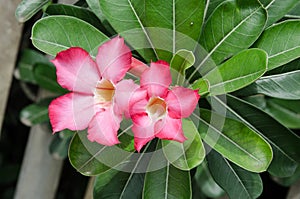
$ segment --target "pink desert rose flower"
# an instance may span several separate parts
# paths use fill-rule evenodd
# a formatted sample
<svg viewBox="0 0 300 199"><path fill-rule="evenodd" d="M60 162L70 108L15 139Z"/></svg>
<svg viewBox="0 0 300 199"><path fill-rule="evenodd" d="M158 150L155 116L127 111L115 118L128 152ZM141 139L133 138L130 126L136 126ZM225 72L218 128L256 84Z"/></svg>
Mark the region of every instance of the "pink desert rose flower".
<svg viewBox="0 0 300 199"><path fill-rule="evenodd" d="M198 90L194 90L178 86L176 86L171 89L169 87L172 81L169 64L163 61L159 61L154 63L151 63L149 68L145 69L140 78L140 88L133 93L129 103L129 108L130 116L133 121L133 125L132 130L134 134L134 142L135 148L138 152L149 141L156 137L161 139L174 140L180 142L184 142L186 139L182 130L182 123L181 119L184 118L189 117L194 110L200 97Z"/></svg>
<svg viewBox="0 0 300 199"><path fill-rule="evenodd" d="M49 107L49 112L50 122L53 128L53 132L57 132L67 128L71 130L81 130L88 129L88 138L91 142L95 141L101 144L110 146L119 143L117 136L117 132L119 128L123 113L128 111L128 100L131 92L139 87L131 80L122 80L127 72L131 67L132 57L130 49L124 43L123 38L117 37L100 46L95 62L86 51L78 47L73 47L61 52L57 54L56 58L52 61L57 70L57 80L60 85L71 92L52 101Z"/></svg>

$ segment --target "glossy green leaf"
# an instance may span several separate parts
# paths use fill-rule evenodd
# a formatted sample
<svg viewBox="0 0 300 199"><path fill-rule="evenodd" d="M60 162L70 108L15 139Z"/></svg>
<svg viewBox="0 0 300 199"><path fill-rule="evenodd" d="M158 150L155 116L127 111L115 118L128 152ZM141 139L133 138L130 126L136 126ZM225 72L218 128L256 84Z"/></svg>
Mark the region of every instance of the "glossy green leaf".
<svg viewBox="0 0 300 199"><path fill-rule="evenodd" d="M74 46L77 46L82 48L89 52L93 56L97 55L98 48L102 43L108 40L106 36L94 27L88 23L74 17L68 16L50 16L41 19L37 22L35 24L32 29L32 42L35 47L44 52L51 55L55 56L59 52L67 49Z"/></svg>
<svg viewBox="0 0 300 199"><path fill-rule="evenodd" d="M89 23L103 32L106 33L105 31L106 31L104 27L101 22L94 13L89 10L89 9L72 5L60 4L53 4L49 6L48 6L45 12L48 15L61 15L72 16L82 20Z"/></svg>
<svg viewBox="0 0 300 199"><path fill-rule="evenodd" d="M182 143L175 141L162 140L162 144L164 153L168 161L174 166L182 170L189 170L196 167L197 166L204 160L205 156L205 150L196 126L195 125L192 121L187 119L183 119L182 122L182 126L184 134L187 139L187 140Z"/></svg>
<svg viewBox="0 0 300 199"><path fill-rule="evenodd" d="M210 0L206 2L208 3L208 4L206 15L206 19L210 17L211 14L215 11L218 6L220 6L221 3L226 2L223 0Z"/></svg>
<svg viewBox="0 0 300 199"><path fill-rule="evenodd" d="M292 176L288 177L282 178L273 177L274 180L279 184L283 186L284 186L288 187L293 185L294 184L298 181L300 180L300 166L299 164L295 172Z"/></svg>
<svg viewBox="0 0 300 199"><path fill-rule="evenodd" d="M256 0L250 0L246 1L238 0L230 0L221 4L215 11L208 20L205 25L203 33L200 40L200 44L209 52L206 58L204 58L198 67L201 71L201 66L205 63L210 55L213 59L217 65L226 59L230 57L240 51L246 49L252 45L262 32L266 22L267 16L266 12L260 3Z"/></svg>
<svg viewBox="0 0 300 199"><path fill-rule="evenodd" d="M43 6L47 4L51 0L22 0L20 4L18 6L15 12L15 15L18 21L22 23L27 21L28 20L35 14L40 10L41 10Z"/></svg>
<svg viewBox="0 0 300 199"><path fill-rule="evenodd" d="M235 91L244 87L250 84L262 76L266 70L267 66L267 55L264 51L257 49L248 49L250 50L245 50L239 53L218 67L212 70L202 78L205 79L209 82L209 95L218 95ZM193 84L193 88L196 89L200 88L198 81L204 81L200 79Z"/></svg>
<svg viewBox="0 0 300 199"><path fill-rule="evenodd" d="M247 96L259 93L262 94L272 97L276 98L292 100L299 100L300 98L300 70L296 70L298 71L293 71L281 74L275 75L265 76L261 78L252 84L242 90L238 91L237 94L240 94L244 96Z"/></svg>
<svg viewBox="0 0 300 199"><path fill-rule="evenodd" d="M200 189L204 194L205 195L210 198L218 198L225 194L224 190L218 185L212 177L210 172L208 168L207 167L207 163L203 162L202 164L197 167L197 170L194 176L195 181L197 185L197 189Z"/></svg>
<svg viewBox="0 0 300 199"><path fill-rule="evenodd" d="M205 109L200 109L201 116L196 119L199 119L199 132L203 140L211 147L220 153L225 157L236 164L245 169L254 172L259 172L266 171L272 159L272 151L270 146L260 135L256 134L253 130L249 128L244 124L236 120L230 119Z"/></svg>
<svg viewBox="0 0 300 199"><path fill-rule="evenodd" d="M261 0L261 1L265 6L267 10L268 14L268 18L266 26L268 27L280 19L297 5L300 2L297 0L283 0L285 1L279 0Z"/></svg>
<svg viewBox="0 0 300 199"><path fill-rule="evenodd" d="M245 170L233 164L216 152L212 150L208 153L207 157L208 161L208 166L210 170L213 177L216 181L227 193L230 198L253 199L258 198L261 194L263 190L263 184L259 174L253 173Z"/></svg>
<svg viewBox="0 0 300 199"><path fill-rule="evenodd" d="M173 54L177 51L187 46L185 49L189 50L193 50L196 43L191 44L185 41L193 40L197 41L199 37L203 20L203 16L205 4L204 0L187 0L172 1L170 0L158 2L154 0L143 1L111 0L100 0L100 6L105 17L106 17L113 27L121 35L143 56L146 61L154 60L159 58L167 61L171 60ZM146 48L156 49L154 51L145 49ZM153 28L146 28L148 27L155 27Z"/></svg>
<svg viewBox="0 0 300 199"><path fill-rule="evenodd" d="M286 64L282 66L269 71L266 74L266 76L270 75L274 75L290 72L298 70L300 70L300 60L299 58Z"/></svg>
<svg viewBox="0 0 300 199"><path fill-rule="evenodd" d="M290 12L285 15L285 17L291 18L295 18L299 19L300 17L300 11L299 13L300 9L300 3L298 3Z"/></svg>
<svg viewBox="0 0 300 199"><path fill-rule="evenodd" d="M147 172L145 176L145 180L143 192L143 199L163 198L168 199L178 198L191 199L191 182L190 175L189 171L184 171L179 169L169 164L161 169L155 171Z"/></svg>
<svg viewBox="0 0 300 199"><path fill-rule="evenodd" d="M52 64L48 63L49 64L38 63L40 64L36 64L34 68L34 77L36 81L39 86L55 93L63 94L67 92L69 92L65 89L64 89L57 83L56 78L56 72L55 68Z"/></svg>
<svg viewBox="0 0 300 199"><path fill-rule="evenodd" d="M95 142L90 142L87 138L87 132L84 131L76 133L71 142L69 149L69 159L72 165L76 170L84 175L92 176L100 174L105 172L111 168L120 169L125 165L130 163L129 159L132 155L134 151L133 146L132 137L129 137L127 134L131 126L125 121L121 123L121 129L125 129L118 134L119 140L123 142L118 145L110 146L112 147L101 145ZM131 160L134 161L135 159Z"/></svg>
<svg viewBox="0 0 300 199"><path fill-rule="evenodd" d="M22 123L28 126L32 126L37 124L49 121L48 112L48 108L49 104L52 99L44 99L37 103L29 105L22 109L20 113L20 119Z"/></svg>
<svg viewBox="0 0 300 199"><path fill-rule="evenodd" d="M195 57L192 51L184 50L186 49L182 49L178 51L177 51L175 55L172 58L171 63L170 61L171 72L173 83L173 84L178 85L182 85L185 81L185 71L192 66L195 62Z"/></svg>
<svg viewBox="0 0 300 199"><path fill-rule="evenodd" d="M110 170L97 176L94 185L94 189L93 198L110 199L132 199L137 198L135 199L141 198L142 194L144 178L144 174L142 173L129 173L118 171L111 169Z"/></svg>
<svg viewBox="0 0 300 199"><path fill-rule="evenodd" d="M260 38L256 42L253 46L265 50L268 54L268 70L270 70L280 66L289 62L299 57L300 57L300 20L289 20L282 22L271 27L264 31Z"/></svg>
<svg viewBox="0 0 300 199"><path fill-rule="evenodd" d="M299 100L295 101L289 100L272 99L268 99L267 102L266 112L270 113L270 114L280 122L289 128L298 129L300 129L300 102Z"/></svg>
<svg viewBox="0 0 300 199"><path fill-rule="evenodd" d="M75 133L69 130L64 130L60 132L59 132L54 135L55 136L51 142L49 149L52 156L57 159L64 159L66 158L68 154L68 150L69 144L74 134Z"/></svg>
<svg viewBox="0 0 300 199"><path fill-rule="evenodd" d="M192 86L193 89L197 89L200 91L198 92L200 95L201 96L208 94L210 91L210 85L208 80L206 79L201 78L199 79L195 82L194 83Z"/></svg>
<svg viewBox="0 0 300 199"><path fill-rule="evenodd" d="M226 103L217 97L213 97L212 99L215 106L219 105L220 106L226 107L228 113L235 118L238 119L261 135L269 142L272 147L273 151L273 159L268 169L271 174L275 176L282 177L291 176L299 164L295 163L300 161L300 151L298 150L300 147L300 138L295 134L287 128L282 125L267 114L254 106L242 100L228 94Z"/></svg>
<svg viewBox="0 0 300 199"><path fill-rule="evenodd" d="M34 75L33 68L34 70L34 65L38 63L49 63L49 61L45 56L38 52L33 50L27 49L26 49L22 51L21 54L19 61L17 64L17 75L16 73L17 78L23 81L28 82L35 84L36 84L36 81Z"/></svg>

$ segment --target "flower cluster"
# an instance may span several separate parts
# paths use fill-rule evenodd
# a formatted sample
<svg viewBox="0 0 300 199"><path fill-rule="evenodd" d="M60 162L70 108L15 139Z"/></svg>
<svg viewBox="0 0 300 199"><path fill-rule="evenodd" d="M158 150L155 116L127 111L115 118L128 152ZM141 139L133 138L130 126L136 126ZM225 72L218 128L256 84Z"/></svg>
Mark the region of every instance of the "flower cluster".
<svg viewBox="0 0 300 199"><path fill-rule="evenodd" d="M182 125L181 118L189 117L195 108L200 97L197 91L177 86L170 88L171 81L172 82L169 63L162 61L152 62L149 67L131 56L131 52L124 42L123 38L116 37L100 46L95 61L90 57L89 53L78 47L73 47L61 52L57 54L56 58L52 61L57 70L57 80L60 85L71 92L57 98L50 103L49 110L50 122L55 133L66 128L72 130L82 130L87 129L89 140L104 145L111 146L119 143L117 133L123 117L132 119L135 149L138 151L148 142L156 137L162 139L174 140L182 142L186 139L182 131ZM132 79L123 79L128 71L140 77L140 85L137 85Z"/></svg>

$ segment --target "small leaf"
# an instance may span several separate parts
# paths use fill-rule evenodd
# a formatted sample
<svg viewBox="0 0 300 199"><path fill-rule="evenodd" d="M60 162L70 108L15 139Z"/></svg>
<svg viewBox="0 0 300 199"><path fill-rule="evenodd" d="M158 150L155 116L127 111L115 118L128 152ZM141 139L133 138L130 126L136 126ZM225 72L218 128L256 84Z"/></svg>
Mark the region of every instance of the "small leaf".
<svg viewBox="0 0 300 199"><path fill-rule="evenodd" d="M163 152L164 152L167 159L172 165L182 170L189 170L199 165L204 160L205 156L205 150L203 145L199 134L197 129L192 121L187 119L183 119L182 121L182 125L184 134L187 139L187 140L182 143L181 143L174 141L162 140Z"/></svg>
<svg viewBox="0 0 300 199"><path fill-rule="evenodd" d="M173 57L170 63L171 70L173 82L173 84L178 85L182 85L185 81L185 71L192 66L195 62L195 57L192 51L184 50L186 49L182 49L178 51L177 51L175 55Z"/></svg>
<svg viewBox="0 0 300 199"><path fill-rule="evenodd" d="M257 49L248 49L250 50L245 50L236 55L218 67L212 70L202 78L205 79L209 82L209 95L218 95L235 91L244 87L250 84L262 76L266 70L267 64L267 55L264 51ZM193 89L197 89L198 82L196 81L193 85ZM197 81L203 81L202 79Z"/></svg>
<svg viewBox="0 0 300 199"><path fill-rule="evenodd" d="M48 105L51 103L49 102L53 99L44 99L37 103L33 104L32 104L22 109L20 113L20 119L22 123L28 126L32 126L38 124L49 121L48 110Z"/></svg>
<svg viewBox="0 0 300 199"><path fill-rule="evenodd" d="M271 97L290 100L299 100L300 98L300 70L296 70L298 71L293 71L276 75L265 76L261 78L252 84L245 88L237 92L236 94L240 95L245 96L253 95L258 93L266 95Z"/></svg>
<svg viewBox="0 0 300 199"><path fill-rule="evenodd" d="M45 63L45 64L49 63L49 61L45 56L38 52L33 50L27 49L26 49L22 51L21 54L19 61L17 65L18 72L17 74L17 78L23 81L31 83L36 84L36 79L35 81L34 75L33 68L34 70L34 65L38 63Z"/></svg>
<svg viewBox="0 0 300 199"><path fill-rule="evenodd" d="M97 55L98 48L102 43L108 40L107 36L106 36L94 27L88 23L74 17L68 16L50 16L41 19L35 23L32 29L32 42L35 47L44 52L50 55L54 56L59 52L67 49L74 46L77 46L82 48L89 52L93 56Z"/></svg>
<svg viewBox="0 0 300 199"><path fill-rule="evenodd" d="M199 132L203 140L211 147L220 153L225 157L236 164L245 169L254 172L261 172L266 170L271 162L272 158L272 150L269 144L259 135L242 123L236 120L230 119L205 109L200 110L201 116L196 119L199 119Z"/></svg>
<svg viewBox="0 0 300 199"><path fill-rule="evenodd" d="M22 1L18 6L15 12L15 15L18 21L22 23L27 21L28 20L35 14L40 10L41 10L43 6L47 4L51 0L22 0Z"/></svg>
<svg viewBox="0 0 300 199"><path fill-rule="evenodd" d="M300 20L287 20L271 27L264 31L263 33L253 46L265 50L268 54L268 70L274 69L291 61L299 57L300 57L300 42L298 38L300 38Z"/></svg>
<svg viewBox="0 0 300 199"><path fill-rule="evenodd" d="M67 92L67 90L62 88L57 82L56 79L56 72L55 67L51 64L50 63L46 64L40 63L41 64L36 64L34 68L34 77L38 85L46 89L55 93L63 94Z"/></svg>
<svg viewBox="0 0 300 199"><path fill-rule="evenodd" d="M199 92L197 92L201 95L199 96L203 96L209 93L210 89L210 85L208 80L200 78L201 79L198 79L193 85L192 83L192 88L195 89L199 89Z"/></svg>
<svg viewBox="0 0 300 199"><path fill-rule="evenodd" d="M253 173L245 170L231 163L226 159L216 152L212 150L208 153L207 157L208 161L208 166L210 170L213 177L216 181L227 193L230 198L254 199L259 197L263 190L263 186L262 181L259 174Z"/></svg>

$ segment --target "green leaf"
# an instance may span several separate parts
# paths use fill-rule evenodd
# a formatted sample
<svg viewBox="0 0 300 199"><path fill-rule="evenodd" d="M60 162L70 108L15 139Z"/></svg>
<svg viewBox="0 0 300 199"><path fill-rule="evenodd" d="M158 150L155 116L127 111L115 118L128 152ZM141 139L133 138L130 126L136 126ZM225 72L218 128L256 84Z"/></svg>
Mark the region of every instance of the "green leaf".
<svg viewBox="0 0 300 199"><path fill-rule="evenodd" d="M69 149L69 159L72 165L76 170L84 175L91 176L98 175L105 172L111 168L117 169L121 169L125 165L130 163L129 160L135 150L129 150L133 148L130 141L125 141L125 139L129 139L127 133L131 127L126 121L122 121L120 129L125 129L118 134L119 140L123 142L122 144L111 146L112 147L101 145L95 142L90 142L87 138L87 132L84 131L76 133L71 142Z"/></svg>
<svg viewBox="0 0 300 199"><path fill-rule="evenodd" d="M297 0L287 0L283 1L281 0L261 0L262 2L265 6L267 10L268 14L268 18L266 26L268 27L269 26L280 19L297 5L300 2Z"/></svg>
<svg viewBox="0 0 300 199"><path fill-rule="evenodd" d="M50 99L45 99L40 101L37 103L27 106L21 110L20 115L20 119L22 123L28 126L32 126L38 124L49 121L48 112L48 107L52 99L48 98Z"/></svg>
<svg viewBox="0 0 300 199"><path fill-rule="evenodd" d="M243 168L250 171L255 172L261 172L267 170L268 167L272 159L272 150L269 144L259 135L242 123L236 120L230 119L205 109L200 109L201 116L196 118L199 119L199 132L202 138L209 146L213 148L224 156L231 161Z"/></svg>
<svg viewBox="0 0 300 199"><path fill-rule="evenodd" d="M67 157L68 153L68 148L71 140L74 134L75 133L69 130L63 130L62 132L56 133L54 138L51 142L49 149L52 156L57 159L64 159Z"/></svg>
<svg viewBox="0 0 300 199"><path fill-rule="evenodd" d="M50 16L41 19L37 22L35 24L32 29L32 41L34 46L40 50L50 55L54 56L59 52L67 49L74 46L77 46L82 48L89 52L93 56L97 55L98 48L102 43L108 40L106 36L94 27L88 23L74 17L68 16Z"/></svg>
<svg viewBox="0 0 300 199"><path fill-rule="evenodd" d="M199 96L203 96L209 93L210 91L210 85L208 80L206 79L201 78L199 79L195 82L194 83L192 86L193 89L199 89L199 92L197 92L201 95Z"/></svg>
<svg viewBox="0 0 300 199"><path fill-rule="evenodd" d="M250 50L245 50L239 53L227 61L223 64L207 73L203 78L209 82L209 95L218 95L235 91L244 87L250 84L262 76L266 70L267 64L267 55L264 51L257 49L248 49ZM192 87L196 89L200 88L198 81L204 81L201 79L194 83Z"/></svg>
<svg viewBox="0 0 300 199"><path fill-rule="evenodd" d="M300 16L300 11L299 13L300 7L300 3L298 3L289 13L285 15L285 17L292 18L298 18L299 20Z"/></svg>
<svg viewBox="0 0 300 199"><path fill-rule="evenodd" d="M142 173L127 173L118 171L111 169L110 170L97 176L95 181L94 188L93 198L97 198L106 199L106 198L113 199L130 199L137 198L135 199L141 198L142 194L144 178L144 174Z"/></svg>
<svg viewBox="0 0 300 199"><path fill-rule="evenodd" d="M154 171L147 172L145 176L145 180L143 192L143 199L163 198L167 199L176 198L182 198L187 199L191 198L191 182L190 175L189 171L185 171L178 169L170 164L167 164L164 168Z"/></svg>
<svg viewBox="0 0 300 199"><path fill-rule="evenodd" d="M263 186L262 181L259 174L253 173L245 170L231 163L226 159L216 152L212 150L208 153L207 157L208 161L208 166L210 170L213 177L216 181L227 193L230 198L234 198L251 199L258 198L261 194L263 190Z"/></svg>
<svg viewBox="0 0 300 199"><path fill-rule="evenodd" d="M268 54L268 70L274 69L291 61L299 57L300 57L300 40L299 42L300 35L300 20L289 20L282 22L271 27L264 31L260 38L256 42L253 46L265 50Z"/></svg>
<svg viewBox="0 0 300 199"><path fill-rule="evenodd" d="M46 14L51 15L61 15L72 16L87 22L100 30L105 33L107 33L105 28L104 27L101 22L94 13L89 10L89 9L72 5L58 4L53 4L49 6L48 6L45 12Z"/></svg>
<svg viewBox="0 0 300 199"><path fill-rule="evenodd" d="M49 63L49 61L45 56L38 52L33 50L28 49L24 49L26 50L21 51L21 55L18 63L17 66L18 71L17 72L17 78L23 81L28 82L35 84L36 84L36 79L35 81L34 75L33 68L34 70L34 65L38 63Z"/></svg>
<svg viewBox="0 0 300 199"><path fill-rule="evenodd" d="M196 167L197 166L204 160L205 156L205 150L196 126L195 125L192 121L187 119L183 119L182 122L182 126L184 134L187 139L187 140L182 143L175 141L162 140L163 151L167 159L171 164L179 169L184 170L189 170Z"/></svg>
<svg viewBox="0 0 300 199"><path fill-rule="evenodd" d="M206 13L206 19L210 17L211 14L215 11L218 6L220 6L220 4L226 2L223 0L209 0L208 2L207 0L208 6Z"/></svg>
<svg viewBox="0 0 300 199"><path fill-rule="evenodd" d="M281 74L275 75L265 76L261 78L252 84L242 90L238 91L237 94L239 94L243 96L247 96L259 93L262 94L272 97L277 98L291 100L299 100L300 98L300 70L296 70L298 71L293 71Z"/></svg>
<svg viewBox="0 0 300 199"><path fill-rule="evenodd" d="M221 4L215 11L208 20L205 25L203 33L200 40L200 44L209 52L206 58L202 60L197 69L201 67L208 59L211 56L217 65L226 59L232 56L238 52L251 46L259 36L263 30L266 22L267 16L266 12L260 3L256 0L250 0L246 1L238 0L230 0Z"/></svg>
<svg viewBox="0 0 300 199"><path fill-rule="evenodd" d="M197 189L200 189L202 193L204 193L207 197L212 198L218 198L224 195L224 191L215 181L212 177L210 172L208 168L207 167L207 163L203 162L202 164L197 167L197 170L194 176L197 186Z"/></svg>
<svg viewBox="0 0 300 199"><path fill-rule="evenodd" d="M285 73L293 71L300 70L300 60L299 58L286 64L282 66L269 71L266 74L266 76L271 75L273 75Z"/></svg>
<svg viewBox="0 0 300 199"><path fill-rule="evenodd" d="M252 105L242 100L228 94L226 103L220 99L216 97L212 97L213 102L214 106L222 106L226 108L227 112L232 116L238 119L261 135L272 146L273 152L273 159L268 169L271 174L275 176L282 177L291 176L299 164L295 163L300 161L300 151L298 150L300 147L300 140L298 136L275 120L270 116L264 112Z"/></svg>
<svg viewBox="0 0 300 199"><path fill-rule="evenodd" d="M284 125L288 127L289 128L300 129L300 101L275 99L268 99L267 102L266 112L270 113L271 115Z"/></svg>
<svg viewBox="0 0 300 199"><path fill-rule="evenodd" d="M52 64L48 63L49 64L38 63L40 64L36 64L34 68L34 77L36 81L39 86L55 93L64 94L69 91L65 90L67 89L64 89L57 83L56 78L56 72L55 68Z"/></svg>
<svg viewBox="0 0 300 199"><path fill-rule="evenodd" d="M203 20L204 9L205 1L203 0L182 0L176 1L170 0L159 2L152 0L144 1L140 0L136 1L118 0L100 0L100 6L104 15L108 20L116 31L126 39L132 47L136 49L144 58L147 61L158 59L162 59L168 61L172 58L172 54L181 49L194 50L195 44L199 37ZM151 47L154 51L145 49Z"/></svg>
<svg viewBox="0 0 300 199"><path fill-rule="evenodd" d="M296 182L300 180L300 166L299 164L295 172L292 176L288 177L282 178L273 177L274 180L278 183L283 186L289 187L296 183Z"/></svg>
<svg viewBox="0 0 300 199"><path fill-rule="evenodd" d="M178 51L177 51L175 55L173 57L170 63L171 71L173 82L173 84L178 85L182 85L185 81L185 71L192 66L195 62L195 57L192 51L184 50L186 49L182 49Z"/></svg>
<svg viewBox="0 0 300 199"><path fill-rule="evenodd" d="M18 6L16 9L15 14L16 17L18 21L22 23L27 21L28 20L35 14L40 10L41 10L43 6L47 4L51 0L23 0Z"/></svg>

